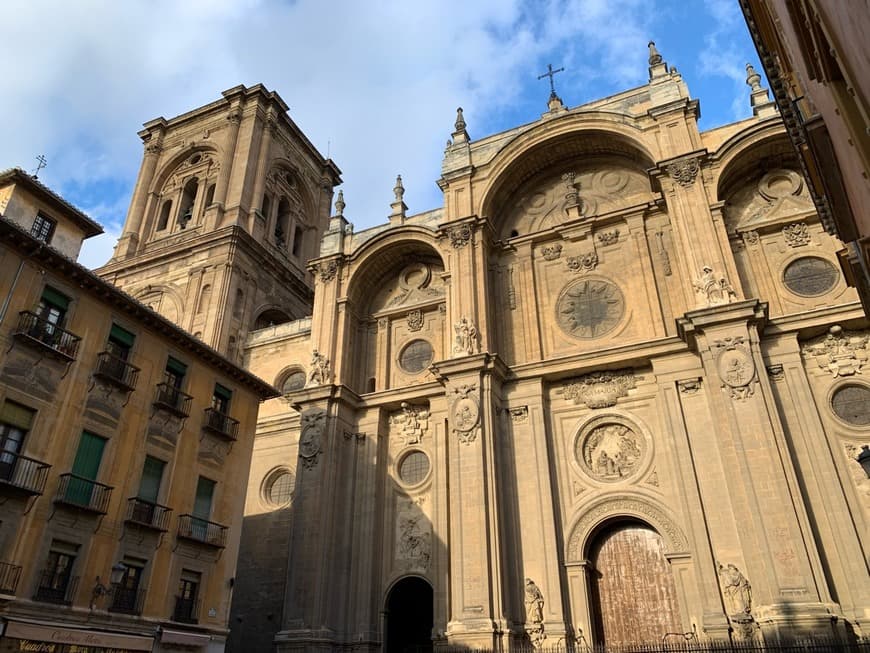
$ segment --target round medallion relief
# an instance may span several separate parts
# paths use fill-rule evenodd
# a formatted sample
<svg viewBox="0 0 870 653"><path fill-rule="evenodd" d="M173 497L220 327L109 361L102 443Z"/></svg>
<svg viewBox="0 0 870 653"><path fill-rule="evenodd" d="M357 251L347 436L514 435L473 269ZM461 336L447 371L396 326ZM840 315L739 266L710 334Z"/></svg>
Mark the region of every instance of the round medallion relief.
<svg viewBox="0 0 870 653"><path fill-rule="evenodd" d="M724 383L733 388L741 387L746 385L754 378L755 372L755 367L753 362L751 356L741 349L730 349L723 352L719 357L717 362L717 366L720 377Z"/></svg>
<svg viewBox="0 0 870 653"><path fill-rule="evenodd" d="M430 365L434 357L434 351L429 341L418 339L410 342L402 349L399 355L399 366L406 372L412 374L420 373Z"/></svg>
<svg viewBox="0 0 870 653"><path fill-rule="evenodd" d="M633 475L640 467L643 462L646 451L646 442L643 436L627 425L615 422L599 424L577 440L576 445L575 456L582 469L596 480L607 482L617 482Z"/></svg>
<svg viewBox="0 0 870 653"><path fill-rule="evenodd" d="M783 282L789 290L798 295L809 297L819 296L833 289L839 280L840 273L831 261L817 257L801 257L788 264L783 273Z"/></svg>
<svg viewBox="0 0 870 653"><path fill-rule="evenodd" d="M564 332L571 336L584 339L602 336L616 327L624 314L625 304L623 294L615 284L607 280L598 278L581 278L567 285L562 291L556 303L556 316L557 322Z"/></svg>
<svg viewBox="0 0 870 653"><path fill-rule="evenodd" d="M864 385L854 384L847 384L836 390L831 397L831 405L834 412L840 419L849 424L862 427L870 425L870 388Z"/></svg>

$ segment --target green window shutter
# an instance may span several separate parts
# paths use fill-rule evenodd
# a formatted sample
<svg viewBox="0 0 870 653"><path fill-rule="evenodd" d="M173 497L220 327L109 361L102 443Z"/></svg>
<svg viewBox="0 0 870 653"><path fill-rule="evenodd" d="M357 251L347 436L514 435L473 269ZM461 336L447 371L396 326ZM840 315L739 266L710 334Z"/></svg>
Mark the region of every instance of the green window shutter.
<svg viewBox="0 0 870 653"><path fill-rule="evenodd" d="M156 503L158 499L165 463L158 459L147 455L143 468L138 497L144 500L152 503Z"/></svg>
<svg viewBox="0 0 870 653"><path fill-rule="evenodd" d="M91 480L96 480L105 446L106 439L91 433L84 431L81 438L72 469L72 473L78 476Z"/></svg>
<svg viewBox="0 0 870 653"><path fill-rule="evenodd" d="M113 323L110 333L109 340L117 342L129 348L133 346L135 339L134 334Z"/></svg>
<svg viewBox="0 0 870 653"><path fill-rule="evenodd" d="M214 392L214 396L229 402L232 396L232 391L225 387L219 384L215 384Z"/></svg>
<svg viewBox="0 0 870 653"><path fill-rule="evenodd" d="M211 515L211 511L213 495L216 482L204 477L199 477L197 485L196 494L193 511L193 516L203 519L208 520Z"/></svg>
<svg viewBox="0 0 870 653"><path fill-rule="evenodd" d="M49 286L45 286L41 298L46 303L60 308L65 312L68 308L70 301L68 297L53 288Z"/></svg>
<svg viewBox="0 0 870 653"><path fill-rule="evenodd" d="M30 430L34 416L36 412L22 405L9 401L5 401L0 412L0 422L13 426L26 431Z"/></svg>
<svg viewBox="0 0 870 653"><path fill-rule="evenodd" d="M172 373L177 376L182 377L186 374L187 366L183 363L172 357L169 357L166 366L166 370Z"/></svg>

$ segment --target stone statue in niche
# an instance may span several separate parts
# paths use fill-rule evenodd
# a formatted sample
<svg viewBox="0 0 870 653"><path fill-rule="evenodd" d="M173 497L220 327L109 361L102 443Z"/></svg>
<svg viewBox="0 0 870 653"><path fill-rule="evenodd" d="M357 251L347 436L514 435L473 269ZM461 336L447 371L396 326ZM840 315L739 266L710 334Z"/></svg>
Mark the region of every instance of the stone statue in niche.
<svg viewBox="0 0 870 653"><path fill-rule="evenodd" d="M330 360L322 354L317 349L313 349L311 367L308 378L308 386L317 386L325 384L329 382L330 372Z"/></svg>
<svg viewBox="0 0 870 653"><path fill-rule="evenodd" d="M469 319L463 317L454 325L455 335L454 353L468 355L478 353L478 333L476 328Z"/></svg>
<svg viewBox="0 0 870 653"><path fill-rule="evenodd" d="M639 435L626 425L615 423L611 423L595 427L582 442L581 456L586 468L592 476L600 480L613 481L619 480L628 476L636 470L642 458L642 441Z"/></svg>
<svg viewBox="0 0 870 653"><path fill-rule="evenodd" d="M740 634L747 638L751 636L756 627L751 611L752 607L751 587L749 582L736 566L730 563L726 565L718 562L718 572L727 613L732 623Z"/></svg>
<svg viewBox="0 0 870 653"><path fill-rule="evenodd" d="M406 402L402 402L401 407L401 411L393 414L390 418L390 424L396 427L399 431L404 444L409 445L420 443L425 433L428 429L429 410L425 408L411 405Z"/></svg>
<svg viewBox="0 0 870 653"><path fill-rule="evenodd" d="M728 304L737 296L732 286L724 276L718 277L714 274L711 266L705 265L702 270L702 275L692 283L694 287L704 300L707 307Z"/></svg>
<svg viewBox="0 0 870 653"><path fill-rule="evenodd" d="M525 596L524 601L526 609L526 631L532 643L536 648L540 648L546 636L544 633L543 616L544 598L539 588L531 578L525 578Z"/></svg>

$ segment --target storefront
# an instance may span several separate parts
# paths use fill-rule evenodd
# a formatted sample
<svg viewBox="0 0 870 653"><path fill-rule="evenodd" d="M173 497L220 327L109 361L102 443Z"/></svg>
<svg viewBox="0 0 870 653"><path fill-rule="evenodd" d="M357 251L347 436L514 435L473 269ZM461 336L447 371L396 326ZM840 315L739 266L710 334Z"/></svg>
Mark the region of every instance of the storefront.
<svg viewBox="0 0 870 653"><path fill-rule="evenodd" d="M133 653L154 650L154 637L73 627L68 624L64 624L16 619L7 621L4 626L0 625L0 653Z"/></svg>

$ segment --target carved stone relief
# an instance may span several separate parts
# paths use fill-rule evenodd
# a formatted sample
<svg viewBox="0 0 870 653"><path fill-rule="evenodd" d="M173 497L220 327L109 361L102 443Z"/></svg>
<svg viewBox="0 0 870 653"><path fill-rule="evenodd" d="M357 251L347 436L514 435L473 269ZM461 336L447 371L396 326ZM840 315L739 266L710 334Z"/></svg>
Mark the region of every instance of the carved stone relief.
<svg viewBox="0 0 870 653"><path fill-rule="evenodd" d="M563 247L559 242L555 244L541 247L541 252L544 259L548 261L556 260L560 257Z"/></svg>
<svg viewBox="0 0 870 653"><path fill-rule="evenodd" d="M613 229L615 230L600 232L598 234L598 240L603 246L607 246L615 244L618 242L620 233L619 229Z"/></svg>
<svg viewBox="0 0 870 653"><path fill-rule="evenodd" d="M407 317L407 321L408 327L410 331L419 331L423 326L424 322L423 318L423 314L421 310L413 310L408 313Z"/></svg>
<svg viewBox="0 0 870 653"><path fill-rule="evenodd" d="M462 248L470 242L473 234L471 225L464 224L451 227L447 230L447 234L453 248L458 249Z"/></svg>
<svg viewBox="0 0 870 653"><path fill-rule="evenodd" d="M529 578L525 578L524 599L526 611L525 628L528 636L531 642L536 649L540 649L546 636L544 632L544 619L543 615L544 599L541 591L534 581Z"/></svg>
<svg viewBox="0 0 870 653"><path fill-rule="evenodd" d="M599 260L596 252L592 251L576 256L570 256L566 258L566 264L569 271L576 272L589 272L593 270L597 267Z"/></svg>
<svg viewBox="0 0 870 653"><path fill-rule="evenodd" d="M385 289L379 292L372 304L372 311L383 309L424 302L430 302L446 295L446 289L440 274L443 270L440 266L433 263L421 262L415 262L401 269L398 275L388 282Z"/></svg>
<svg viewBox="0 0 870 653"><path fill-rule="evenodd" d="M421 496L413 499L400 500L397 511L396 534L396 566L403 571L414 571L427 572L430 566L431 556L432 527L429 519L422 509L422 505L425 501L426 496Z"/></svg>
<svg viewBox="0 0 870 653"><path fill-rule="evenodd" d="M716 363L717 371L722 382L722 387L727 389L731 398L741 400L750 397L754 394L754 385L757 381L755 366L748 345L742 336L714 341L713 348L716 353Z"/></svg>
<svg viewBox="0 0 870 653"><path fill-rule="evenodd" d="M320 281L325 283L330 281L335 278L340 267L340 263L336 258L331 260L322 262L317 265L317 269Z"/></svg>
<svg viewBox="0 0 870 653"><path fill-rule="evenodd" d="M521 407L508 408L506 411L512 422L516 424L528 423L528 406L519 406Z"/></svg>
<svg viewBox="0 0 870 653"><path fill-rule="evenodd" d="M478 331L472 322L467 317L463 317L453 325L455 333L453 352L456 354L467 355L471 355L479 352Z"/></svg>
<svg viewBox="0 0 870 653"><path fill-rule="evenodd" d="M729 231L742 233L746 244L756 244L758 240L758 229L766 225L793 223L814 211L813 204L802 178L798 171L778 168L766 173L754 183L738 188L726 197L726 224ZM792 241L784 228L783 233L790 246L799 246L810 242L809 234L805 232L806 224L795 229L796 239Z"/></svg>
<svg viewBox="0 0 870 653"><path fill-rule="evenodd" d="M785 376L784 369L782 364L776 364L772 365L766 366L766 368L769 378L773 381L778 382L784 380Z"/></svg>
<svg viewBox="0 0 870 653"><path fill-rule="evenodd" d="M323 385L329 383L331 377L330 364L329 359L322 354L315 348L312 353L312 359L307 383L308 387Z"/></svg>
<svg viewBox="0 0 870 653"><path fill-rule="evenodd" d="M709 307L726 304L728 304L736 298L736 294L731 285L725 276L716 276L711 266L705 265L702 270L702 274L693 283L694 288L700 296L704 306Z"/></svg>
<svg viewBox="0 0 870 653"><path fill-rule="evenodd" d="M580 338L595 338L603 335L615 328L621 320L625 309L625 303L622 292L613 282L599 278L586 278L571 282L563 288L556 303L556 319L561 329L568 335Z"/></svg>
<svg viewBox="0 0 870 653"><path fill-rule="evenodd" d="M681 380L677 381L677 385L681 394L690 396L698 393L701 388L701 379L697 377L696 378Z"/></svg>
<svg viewBox="0 0 870 653"><path fill-rule="evenodd" d="M326 413L322 410L314 410L302 415L302 422L299 443L299 455L305 469L312 469L317 465L318 459L322 449L322 438L326 423Z"/></svg>
<svg viewBox="0 0 870 653"><path fill-rule="evenodd" d="M801 350L802 354L807 361L814 361L819 368L825 370L834 377L852 376L858 374L862 374L862 370L868 359L868 341L870 341L870 331L852 331L844 330L840 325L833 325L826 335L815 338L804 343Z"/></svg>
<svg viewBox="0 0 870 653"><path fill-rule="evenodd" d="M643 437L625 424L613 422L598 425L577 440L575 455L582 469L596 480L608 482L620 481L634 474L641 465L647 446Z"/></svg>
<svg viewBox="0 0 870 653"><path fill-rule="evenodd" d="M686 188L692 186L700 169L698 158L690 157L673 162L666 167L667 174L679 185Z"/></svg>
<svg viewBox="0 0 870 653"><path fill-rule="evenodd" d="M402 402L400 411L393 413L389 419L391 433L396 437L406 446L420 443L428 429L429 410L425 407L411 405L406 402Z"/></svg>
<svg viewBox="0 0 870 653"><path fill-rule="evenodd" d="M738 634L745 638L750 638L758 627L751 614L752 604L751 587L748 581L735 565L718 563L718 574L728 617Z"/></svg>
<svg viewBox="0 0 870 653"><path fill-rule="evenodd" d="M631 367L621 370L597 372L587 374L567 382L556 394L561 394L568 400L572 400L576 404L585 404L592 409L610 407L616 404L618 398L627 396L629 390L634 389L637 381L642 379L642 376L635 376Z"/></svg>
<svg viewBox="0 0 870 653"><path fill-rule="evenodd" d="M806 223L794 223L785 226L781 229L786 242L791 247L798 247L810 244L810 236Z"/></svg>
<svg viewBox="0 0 870 653"><path fill-rule="evenodd" d="M479 433L480 413L480 408L477 397L473 394L476 390L476 384L461 385L452 390L453 402L450 411L450 420L453 432L457 434L460 442L468 444L476 440Z"/></svg>

